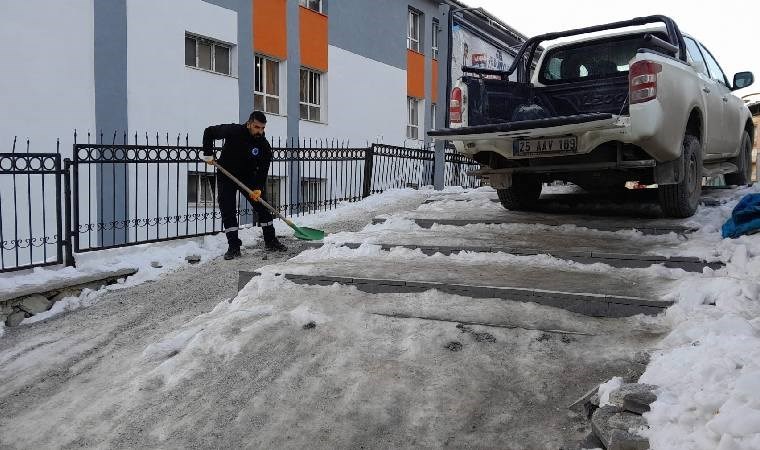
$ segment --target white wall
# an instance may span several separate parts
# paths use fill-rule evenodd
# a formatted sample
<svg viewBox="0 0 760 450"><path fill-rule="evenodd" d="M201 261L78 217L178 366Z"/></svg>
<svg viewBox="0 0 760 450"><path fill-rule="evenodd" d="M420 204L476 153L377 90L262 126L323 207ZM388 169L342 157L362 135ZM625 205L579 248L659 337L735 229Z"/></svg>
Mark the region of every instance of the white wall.
<svg viewBox="0 0 760 450"><path fill-rule="evenodd" d="M30 152L55 152L56 138L60 137L62 154L70 157L74 128L78 129L81 135L95 128L94 70L94 47L93 0L51 0L17 1L2 0L0 4L0 60L2 65L0 93L0 152L10 152L14 136L19 136L18 150L26 151L26 138L30 139Z"/></svg>
<svg viewBox="0 0 760 450"><path fill-rule="evenodd" d="M322 111L327 117L326 124L300 121L300 138L349 140L352 147L363 147L368 142L379 142L390 145L400 145L404 143L406 128L406 71L361 56L333 46L329 46L327 83L323 88L327 96L326 109Z"/></svg>
<svg viewBox="0 0 760 450"><path fill-rule="evenodd" d="M128 117L130 130L144 136L146 131L154 135L158 131L163 137L167 131L175 143L177 133L190 133L190 145L200 145L204 128L211 124L239 122L238 109L239 99L237 78L186 67L184 61L184 40L186 31L228 43L237 44L237 13L233 11L197 0L129 0L127 4L128 32ZM237 66L237 51L233 51L231 65L235 73Z"/></svg>

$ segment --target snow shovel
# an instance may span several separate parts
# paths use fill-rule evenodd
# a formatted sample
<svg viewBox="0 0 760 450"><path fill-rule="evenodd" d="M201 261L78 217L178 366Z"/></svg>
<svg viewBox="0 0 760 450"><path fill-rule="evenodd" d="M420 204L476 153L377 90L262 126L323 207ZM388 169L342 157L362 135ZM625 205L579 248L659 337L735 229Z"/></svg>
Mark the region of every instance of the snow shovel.
<svg viewBox="0 0 760 450"><path fill-rule="evenodd" d="M299 239L306 240L322 240L325 235L325 231L304 227L299 227L291 221L283 216L267 202L262 197L257 201L267 208L270 212L283 221L294 230L294 236ZM225 175L233 181L245 191L248 195L250 197L253 191L214 160L211 164L215 166Z"/></svg>

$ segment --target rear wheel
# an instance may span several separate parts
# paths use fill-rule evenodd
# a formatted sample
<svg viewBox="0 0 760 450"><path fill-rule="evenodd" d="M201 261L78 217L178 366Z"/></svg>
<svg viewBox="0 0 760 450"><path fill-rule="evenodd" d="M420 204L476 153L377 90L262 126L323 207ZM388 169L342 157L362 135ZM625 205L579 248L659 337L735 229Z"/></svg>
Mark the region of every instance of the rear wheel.
<svg viewBox="0 0 760 450"><path fill-rule="evenodd" d="M752 176L751 171L752 167L751 160L752 144L751 139L747 131L744 131L742 137L739 154L731 161L737 166L738 171L734 173L724 175L724 178L727 185L735 185L739 186L752 184L751 180Z"/></svg>
<svg viewBox="0 0 760 450"><path fill-rule="evenodd" d="M500 201L503 207L509 210L529 210L535 207L542 190L542 184L539 178L535 176L523 175L514 175L512 181L512 187L504 189L497 189L497 193Z"/></svg>
<svg viewBox="0 0 760 450"><path fill-rule="evenodd" d="M661 207L665 215L671 217L684 218L692 216L697 208L701 193L702 177L702 149L699 141L695 136L685 135L683 143L683 155L685 172L680 182L676 184L659 186L658 194Z"/></svg>

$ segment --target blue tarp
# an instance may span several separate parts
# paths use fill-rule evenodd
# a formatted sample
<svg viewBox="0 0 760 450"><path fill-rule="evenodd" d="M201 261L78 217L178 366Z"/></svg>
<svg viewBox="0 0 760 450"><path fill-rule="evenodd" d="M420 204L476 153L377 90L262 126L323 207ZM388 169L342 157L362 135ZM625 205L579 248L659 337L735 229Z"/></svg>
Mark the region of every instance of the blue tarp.
<svg viewBox="0 0 760 450"><path fill-rule="evenodd" d="M760 194L748 194L740 200L732 212L731 216L722 227L722 234L723 238L729 237L734 238L750 233L760 232Z"/></svg>

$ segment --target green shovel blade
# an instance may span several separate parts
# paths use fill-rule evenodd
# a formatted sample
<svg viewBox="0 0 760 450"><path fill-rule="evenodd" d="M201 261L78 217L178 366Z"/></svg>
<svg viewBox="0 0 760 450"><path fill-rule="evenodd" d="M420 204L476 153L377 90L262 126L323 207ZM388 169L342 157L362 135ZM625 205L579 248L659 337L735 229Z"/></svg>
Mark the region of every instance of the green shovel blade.
<svg viewBox="0 0 760 450"><path fill-rule="evenodd" d="M325 233L324 231L310 228L306 227L299 227L295 226L297 227L293 227L294 231L294 236L299 239L306 240L320 240L324 239Z"/></svg>

